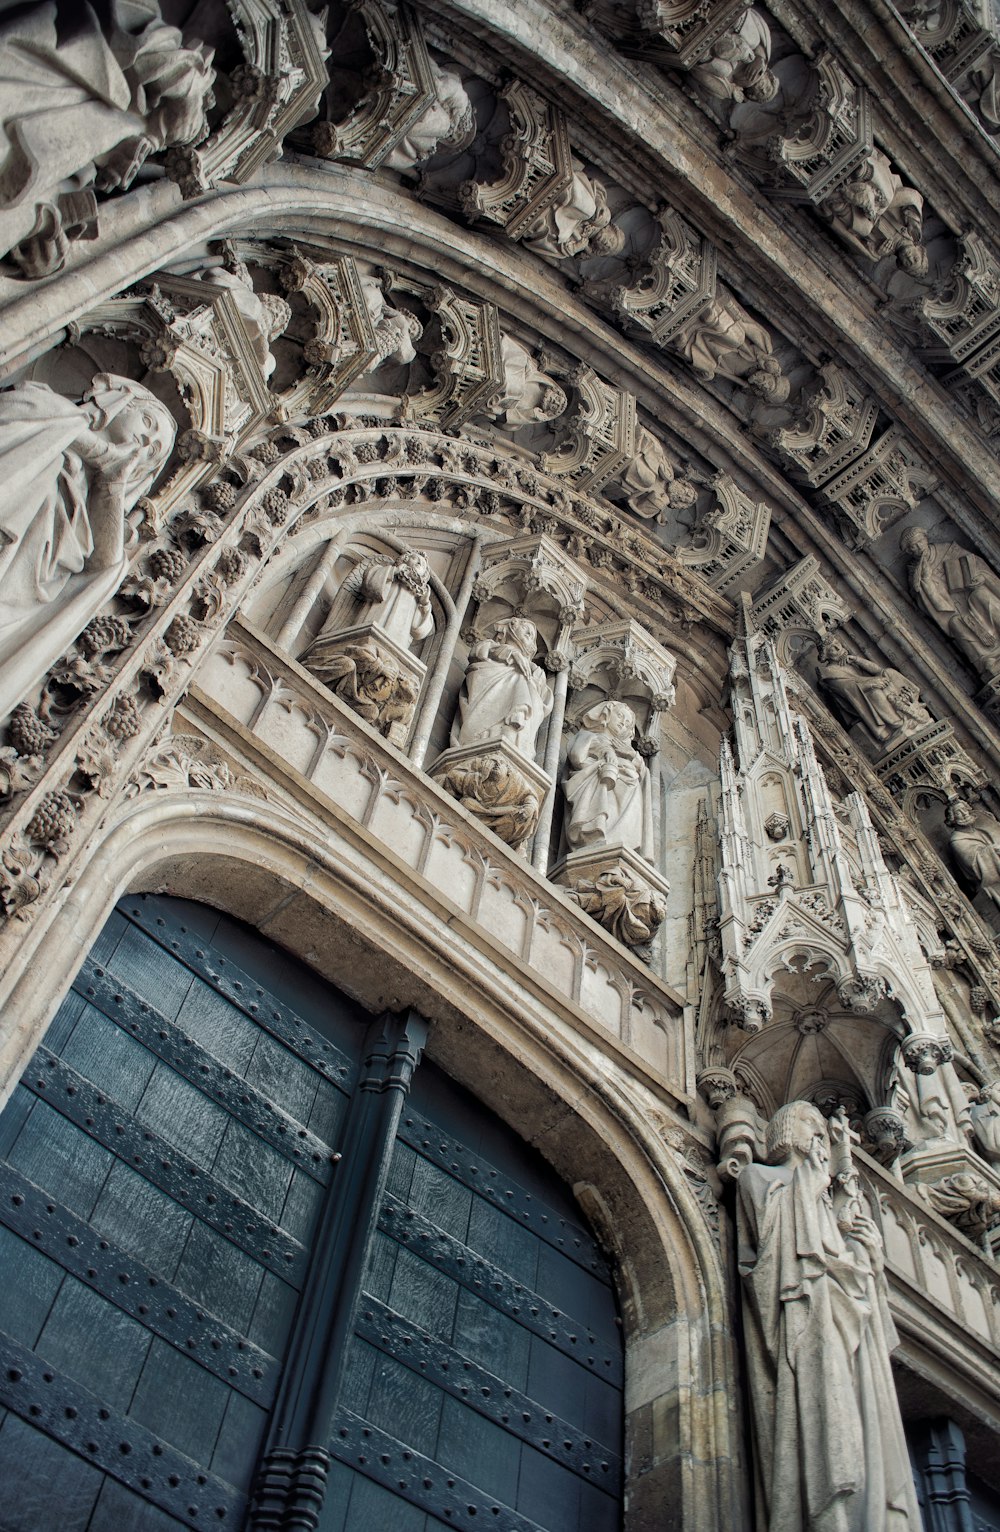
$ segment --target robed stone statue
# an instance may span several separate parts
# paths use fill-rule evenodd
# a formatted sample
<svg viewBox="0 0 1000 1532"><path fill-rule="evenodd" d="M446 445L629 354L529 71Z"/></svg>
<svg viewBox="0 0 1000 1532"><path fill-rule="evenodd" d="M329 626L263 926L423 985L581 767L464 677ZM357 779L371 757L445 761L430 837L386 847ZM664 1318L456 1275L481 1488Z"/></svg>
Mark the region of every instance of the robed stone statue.
<svg viewBox="0 0 1000 1532"><path fill-rule="evenodd" d="M921 1525L889 1358L898 1340L888 1311L880 1233L865 1211L850 1158L849 1129L843 1115L827 1123L814 1105L797 1100L779 1109L767 1127L765 1163L746 1166L738 1180L739 1267L743 1278L747 1367L751 1395L759 1527L767 1532L919 1532Z"/></svg>

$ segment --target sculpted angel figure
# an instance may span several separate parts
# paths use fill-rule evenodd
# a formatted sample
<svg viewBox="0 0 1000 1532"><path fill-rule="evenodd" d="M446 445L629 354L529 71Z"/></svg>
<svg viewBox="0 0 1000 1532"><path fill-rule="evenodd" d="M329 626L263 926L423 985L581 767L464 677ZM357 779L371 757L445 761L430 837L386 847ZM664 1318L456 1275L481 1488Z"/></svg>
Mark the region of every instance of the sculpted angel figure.
<svg viewBox="0 0 1000 1532"><path fill-rule="evenodd" d="M890 1365L897 1338L887 1304L881 1236L863 1205L851 1165L847 1120L835 1115L829 1126L813 1104L796 1100L780 1108L767 1126L765 1164L748 1164L738 1179L739 1266L743 1282L746 1344L753 1424L759 1525L773 1532L920 1532L921 1524Z"/></svg>
<svg viewBox="0 0 1000 1532"><path fill-rule="evenodd" d="M983 558L954 543L931 543L921 527L904 530L899 546L910 559L909 576L910 588L918 604L945 633L986 680L1000 672L1000 580Z"/></svg>
<svg viewBox="0 0 1000 1532"><path fill-rule="evenodd" d="M0 717L15 705L73 641L118 586L125 573L130 536L126 515L154 483L173 446L177 426L166 407L142 384L112 374L98 374L81 404L75 404L40 382L24 382L0 395Z"/></svg>
<svg viewBox="0 0 1000 1532"><path fill-rule="evenodd" d="M574 173L568 188L530 224L523 238L524 246L548 258L562 259L580 256L615 255L624 248L625 235L613 222L604 185L587 174L582 163L573 156L572 165Z"/></svg>
<svg viewBox="0 0 1000 1532"><path fill-rule="evenodd" d="M647 857L652 855L652 818L649 773L645 760L632 744L638 727L632 709L624 702L613 700L599 703L585 712L569 747L564 792L566 803L565 839L570 848L620 845Z"/></svg>
<svg viewBox="0 0 1000 1532"><path fill-rule="evenodd" d="M107 0L107 27L102 27L96 7L84 0L46 0L42 4L19 6L0 20L0 254L11 253L29 276L43 276L59 270L66 258L69 226L80 224L80 188L127 189L149 155L169 147L197 142L207 131L206 110L212 105L212 52L197 41L186 45L180 31L162 20L157 0Z"/></svg>
<svg viewBox="0 0 1000 1532"><path fill-rule="evenodd" d="M553 698L541 667L534 663L537 635L535 625L525 618L510 618L495 624L492 638L473 644L451 735L451 746L459 746L503 739L508 741L529 758L533 757L539 727L552 708Z"/></svg>
<svg viewBox="0 0 1000 1532"><path fill-rule="evenodd" d="M409 128L384 161L385 167L404 172L412 171L444 146L460 144L471 136L474 125L473 109L460 77L453 69L439 65L433 58L430 62L436 89L435 99Z"/></svg>

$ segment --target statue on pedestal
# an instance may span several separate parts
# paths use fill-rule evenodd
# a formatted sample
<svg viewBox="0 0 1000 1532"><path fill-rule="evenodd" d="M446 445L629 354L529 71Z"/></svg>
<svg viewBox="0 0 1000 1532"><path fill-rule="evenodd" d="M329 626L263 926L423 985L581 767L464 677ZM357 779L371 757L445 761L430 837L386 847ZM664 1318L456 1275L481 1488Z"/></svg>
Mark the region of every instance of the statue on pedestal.
<svg viewBox="0 0 1000 1532"><path fill-rule="evenodd" d="M981 890L1000 909L1000 826L992 815L977 818L971 806L964 799L953 799L945 810L945 823L950 829L949 850L960 879L972 898Z"/></svg>
<svg viewBox="0 0 1000 1532"><path fill-rule="evenodd" d="M919 1532L921 1525L889 1358L897 1340L887 1304L881 1236L864 1207L850 1158L849 1126L841 1115L827 1123L814 1105L798 1100L780 1108L767 1127L765 1164L749 1164L738 1179L739 1264L744 1286L747 1360L754 1432L759 1525L771 1532Z"/></svg>
<svg viewBox="0 0 1000 1532"><path fill-rule="evenodd" d="M932 716L920 702L918 688L899 671L850 652L841 640L832 638L825 640L820 651L817 679L820 688L835 701L848 726L860 722L883 752L905 738L933 724Z"/></svg>

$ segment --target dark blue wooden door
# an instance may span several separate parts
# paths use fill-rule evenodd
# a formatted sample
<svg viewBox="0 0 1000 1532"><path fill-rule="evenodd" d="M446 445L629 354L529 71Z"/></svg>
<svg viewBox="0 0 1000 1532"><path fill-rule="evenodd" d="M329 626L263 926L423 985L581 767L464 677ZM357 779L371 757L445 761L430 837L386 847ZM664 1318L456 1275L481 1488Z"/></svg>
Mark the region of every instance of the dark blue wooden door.
<svg viewBox="0 0 1000 1532"><path fill-rule="evenodd" d="M10 1532L164 1532L170 1527L242 1527L325 1201L343 1194L336 1176L374 1177L342 1141L368 1017L299 964L239 924L185 901L144 897L121 901L0 1120L0 1529ZM607 1267L555 1179L500 1122L426 1063L417 1072L395 1143L330 1445L335 1456L320 1524L324 1532L447 1526L597 1532L619 1525L621 1347Z"/></svg>

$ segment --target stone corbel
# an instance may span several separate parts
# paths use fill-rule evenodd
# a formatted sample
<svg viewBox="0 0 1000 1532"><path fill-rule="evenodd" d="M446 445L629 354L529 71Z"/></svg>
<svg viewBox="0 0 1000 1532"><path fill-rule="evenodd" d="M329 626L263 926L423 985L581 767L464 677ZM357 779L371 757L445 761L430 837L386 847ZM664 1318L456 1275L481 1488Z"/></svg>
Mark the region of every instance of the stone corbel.
<svg viewBox="0 0 1000 1532"><path fill-rule="evenodd" d="M199 146L176 147L166 157L166 170L186 198L197 196L219 181L247 182L261 166L278 157L286 135L315 114L327 82L325 34L326 12L314 14L303 0L231 0L229 5L245 60L230 76L235 101L220 126Z"/></svg>

